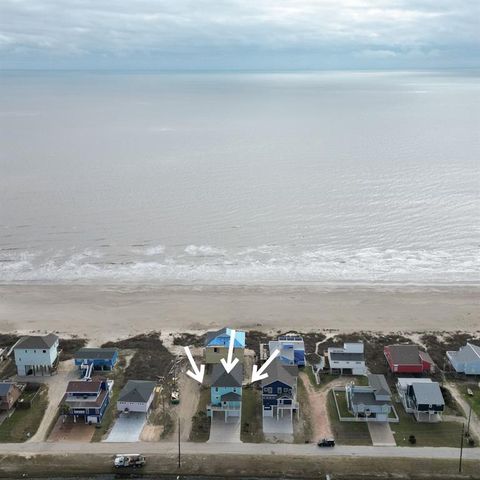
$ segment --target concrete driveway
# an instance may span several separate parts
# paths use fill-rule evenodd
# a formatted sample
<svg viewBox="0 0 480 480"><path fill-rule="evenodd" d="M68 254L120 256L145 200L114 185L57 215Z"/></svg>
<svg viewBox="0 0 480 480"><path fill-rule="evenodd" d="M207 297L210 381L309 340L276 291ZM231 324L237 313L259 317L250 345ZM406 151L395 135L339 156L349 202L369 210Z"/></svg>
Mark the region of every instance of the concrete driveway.
<svg viewBox="0 0 480 480"><path fill-rule="evenodd" d="M371 422L367 422L367 423L373 446L397 446L392 432L390 426L388 422Z"/></svg>
<svg viewBox="0 0 480 480"><path fill-rule="evenodd" d="M291 416L287 415L282 418L276 419L268 417L263 417L263 431L266 439L272 441L276 442L278 441L289 442L293 441L293 420Z"/></svg>
<svg viewBox="0 0 480 480"><path fill-rule="evenodd" d="M227 422L225 422L223 413L219 412L214 412L211 423L210 435L208 443L241 443L240 437L241 427L241 421L240 417L230 417Z"/></svg>
<svg viewBox="0 0 480 480"><path fill-rule="evenodd" d="M131 412L127 414L121 413L115 422L115 423L105 442L134 442L139 441L139 438L146 422L146 417L144 413Z"/></svg>

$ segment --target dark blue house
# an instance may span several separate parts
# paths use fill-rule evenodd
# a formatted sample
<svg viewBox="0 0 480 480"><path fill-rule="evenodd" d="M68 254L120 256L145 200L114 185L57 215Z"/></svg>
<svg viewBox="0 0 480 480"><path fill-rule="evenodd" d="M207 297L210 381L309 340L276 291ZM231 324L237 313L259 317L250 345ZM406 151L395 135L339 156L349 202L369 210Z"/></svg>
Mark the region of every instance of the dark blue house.
<svg viewBox="0 0 480 480"><path fill-rule="evenodd" d="M298 411L297 392L297 385L298 367L295 365L286 365L277 357L269 366L266 370L268 377L262 380L261 384L262 388L262 405L263 417L271 417L275 419L283 418L287 414L293 418L293 412Z"/></svg>
<svg viewBox="0 0 480 480"><path fill-rule="evenodd" d="M115 348L82 348L74 354L75 365L76 365L80 368L88 366L93 363L93 370L112 370L118 360L118 350Z"/></svg>
<svg viewBox="0 0 480 480"><path fill-rule="evenodd" d="M74 422L81 420L85 423L92 424L100 423L107 407L110 401L112 382L104 378L95 378L92 380L84 381L86 380L70 381L68 384L67 389L62 402L62 414L72 417Z"/></svg>

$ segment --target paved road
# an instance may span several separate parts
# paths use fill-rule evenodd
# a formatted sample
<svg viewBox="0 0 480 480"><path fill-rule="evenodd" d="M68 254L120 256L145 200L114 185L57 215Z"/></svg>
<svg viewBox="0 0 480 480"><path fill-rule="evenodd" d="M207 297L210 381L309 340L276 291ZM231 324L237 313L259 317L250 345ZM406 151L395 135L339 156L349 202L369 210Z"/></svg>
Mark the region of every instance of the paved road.
<svg viewBox="0 0 480 480"><path fill-rule="evenodd" d="M460 449L440 447L383 447L361 446L339 446L332 448L320 448L313 444L280 444L218 443L182 443L181 448L182 453L205 455L211 454L248 455L340 456L365 457L427 458L434 459L458 459ZM176 454L178 446L173 442L97 443L75 443L29 442L24 444L14 444L10 443L0 444L0 455L11 454L16 454L25 456L39 454L55 455L70 454L98 454L113 455L120 452L140 452L147 455ZM464 459L480 460L480 448L464 449Z"/></svg>

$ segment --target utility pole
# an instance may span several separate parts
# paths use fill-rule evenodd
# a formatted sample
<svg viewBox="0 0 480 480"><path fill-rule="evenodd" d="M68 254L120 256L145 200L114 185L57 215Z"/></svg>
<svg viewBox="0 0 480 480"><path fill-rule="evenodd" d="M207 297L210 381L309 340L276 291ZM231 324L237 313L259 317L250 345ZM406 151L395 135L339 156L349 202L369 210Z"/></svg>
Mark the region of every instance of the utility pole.
<svg viewBox="0 0 480 480"><path fill-rule="evenodd" d="M180 418L178 418L178 469L182 468L181 467L181 450L180 435L181 437L180 428Z"/></svg>
<svg viewBox="0 0 480 480"><path fill-rule="evenodd" d="M462 460L463 452L464 434L464 428L465 426L463 422L462 424L461 441L460 445L460 449L459 468L459 473L463 472L462 471Z"/></svg>

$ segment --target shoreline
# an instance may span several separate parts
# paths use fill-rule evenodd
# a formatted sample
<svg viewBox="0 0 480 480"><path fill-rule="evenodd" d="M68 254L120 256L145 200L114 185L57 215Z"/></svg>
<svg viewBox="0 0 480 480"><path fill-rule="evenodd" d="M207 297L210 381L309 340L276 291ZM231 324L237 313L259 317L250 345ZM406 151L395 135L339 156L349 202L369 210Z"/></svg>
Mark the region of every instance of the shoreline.
<svg viewBox="0 0 480 480"><path fill-rule="evenodd" d="M480 330L480 286L430 286L426 288L407 286L348 286L328 287L316 285L164 285L163 284L56 284L0 285L0 332L21 333L54 331L65 335L91 338L100 343L151 331L173 332L202 331L219 328L227 325L237 328L271 331L294 329L301 331L333 330L342 332L363 331L393 332L398 331L462 331L474 332Z"/></svg>

